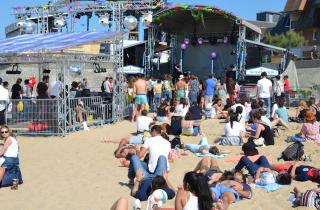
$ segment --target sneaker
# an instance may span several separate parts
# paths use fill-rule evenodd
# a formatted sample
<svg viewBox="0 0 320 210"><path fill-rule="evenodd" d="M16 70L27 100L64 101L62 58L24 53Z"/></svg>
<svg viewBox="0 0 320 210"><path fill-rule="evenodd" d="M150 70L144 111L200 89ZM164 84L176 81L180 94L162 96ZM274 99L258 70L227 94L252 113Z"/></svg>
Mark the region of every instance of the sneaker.
<svg viewBox="0 0 320 210"><path fill-rule="evenodd" d="M141 210L141 201L139 199L135 199L134 202L133 206L133 210Z"/></svg>

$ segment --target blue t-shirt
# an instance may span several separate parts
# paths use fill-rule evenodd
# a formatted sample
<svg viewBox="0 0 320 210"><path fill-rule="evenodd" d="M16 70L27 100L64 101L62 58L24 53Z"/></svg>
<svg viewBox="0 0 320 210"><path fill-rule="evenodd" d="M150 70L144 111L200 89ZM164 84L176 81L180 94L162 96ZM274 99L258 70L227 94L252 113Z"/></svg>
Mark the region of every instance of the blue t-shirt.
<svg viewBox="0 0 320 210"><path fill-rule="evenodd" d="M303 165L296 167L295 174L296 175L295 180L298 181L307 181L311 180L311 177L307 174L309 170L313 168L314 167ZM287 172L290 173L292 169L292 165Z"/></svg>
<svg viewBox="0 0 320 210"><path fill-rule="evenodd" d="M216 81L215 79L208 79L204 82L206 83L206 88L205 95L214 95L215 91Z"/></svg>
<svg viewBox="0 0 320 210"><path fill-rule="evenodd" d="M151 190L152 180L154 180L150 178L148 179L143 179L141 182L138 190L134 196L134 198L141 200L139 201L144 201L148 200L148 198L151 194ZM168 199L173 199L175 197L175 193L172 189L168 188L164 188L163 190L167 193Z"/></svg>
<svg viewBox="0 0 320 210"><path fill-rule="evenodd" d="M276 111L276 113L280 119L281 118L285 123L288 123L288 115L287 111L285 107L280 107L282 108L278 108Z"/></svg>

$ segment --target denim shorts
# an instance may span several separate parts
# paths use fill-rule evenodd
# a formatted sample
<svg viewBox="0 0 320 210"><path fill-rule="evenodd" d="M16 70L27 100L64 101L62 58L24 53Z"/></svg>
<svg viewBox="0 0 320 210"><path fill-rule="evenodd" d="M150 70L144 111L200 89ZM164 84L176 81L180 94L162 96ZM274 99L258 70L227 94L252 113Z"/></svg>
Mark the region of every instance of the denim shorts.
<svg viewBox="0 0 320 210"><path fill-rule="evenodd" d="M239 196L238 192L237 192L233 189L225 185L221 184L217 184L213 187L210 187L210 191L215 193L215 196L216 200L220 199L223 193L228 192L230 192L234 194L235 195L235 199L234 203L238 202L240 200L240 196Z"/></svg>

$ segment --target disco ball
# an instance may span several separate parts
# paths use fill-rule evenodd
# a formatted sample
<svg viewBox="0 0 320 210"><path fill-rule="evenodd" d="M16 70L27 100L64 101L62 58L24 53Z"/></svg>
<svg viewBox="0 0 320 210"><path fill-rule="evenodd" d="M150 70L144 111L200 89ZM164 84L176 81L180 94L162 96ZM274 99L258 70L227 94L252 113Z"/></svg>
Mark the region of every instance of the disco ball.
<svg viewBox="0 0 320 210"><path fill-rule="evenodd" d="M101 17L100 15L99 22L102 26L108 26L110 21L109 20L109 16L107 15L102 15Z"/></svg>
<svg viewBox="0 0 320 210"><path fill-rule="evenodd" d="M127 16L126 18L125 16L124 23L124 27L129 30L133 30L137 27L138 23L138 21L136 17L132 16Z"/></svg>
<svg viewBox="0 0 320 210"><path fill-rule="evenodd" d="M23 28L24 30L23 31L28 34L30 34L34 32L36 27L36 25L33 21L29 20L26 20L24 25Z"/></svg>
<svg viewBox="0 0 320 210"><path fill-rule="evenodd" d="M80 67L74 66L70 66L69 69L69 71L76 74L81 75L81 71Z"/></svg>

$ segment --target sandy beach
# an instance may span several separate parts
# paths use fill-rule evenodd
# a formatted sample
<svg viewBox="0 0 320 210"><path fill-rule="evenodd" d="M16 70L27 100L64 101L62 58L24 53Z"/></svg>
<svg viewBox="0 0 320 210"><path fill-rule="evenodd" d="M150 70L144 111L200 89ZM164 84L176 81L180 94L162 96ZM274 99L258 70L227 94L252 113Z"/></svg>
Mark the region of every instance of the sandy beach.
<svg viewBox="0 0 320 210"><path fill-rule="evenodd" d="M19 137L21 169L24 181L17 191L6 188L0 190L0 197L1 209L12 210L52 210L69 210L73 209L82 210L96 210L109 209L113 202L121 196L129 196L127 173L127 168L121 167L119 161L113 157L113 152L117 145L101 142L105 140L115 140L126 136L135 131L135 124L125 121L119 123L98 128L93 128L89 131L82 131L68 135L64 138L56 137ZM275 192L269 193L261 189L253 189L253 199L245 200L232 205L230 209L275 210L291 209L291 203L287 201L294 186L299 186L302 190L316 188L316 184L311 182L299 183L294 181L290 186L286 186ZM176 186L182 185L182 178L185 172L192 170L200 159L192 154L177 159L171 166L170 179ZM275 162L280 153L289 144L283 141L289 136L297 132L301 128L296 124L291 124L289 131L280 130L280 137L276 138L276 146L259 147L259 154L271 154L271 160ZM214 139L223 133L224 124L217 120L207 120L202 122L202 128L208 139L212 143ZM319 167L320 161L318 157L320 146L313 144L305 144L305 153L313 159L312 165ZM232 169L236 164L226 162L222 159L218 159L219 164L222 169ZM184 142L198 143L199 137L182 137ZM241 147L224 147L233 150L229 157L241 153ZM166 207L174 207L174 199L166 204Z"/></svg>

